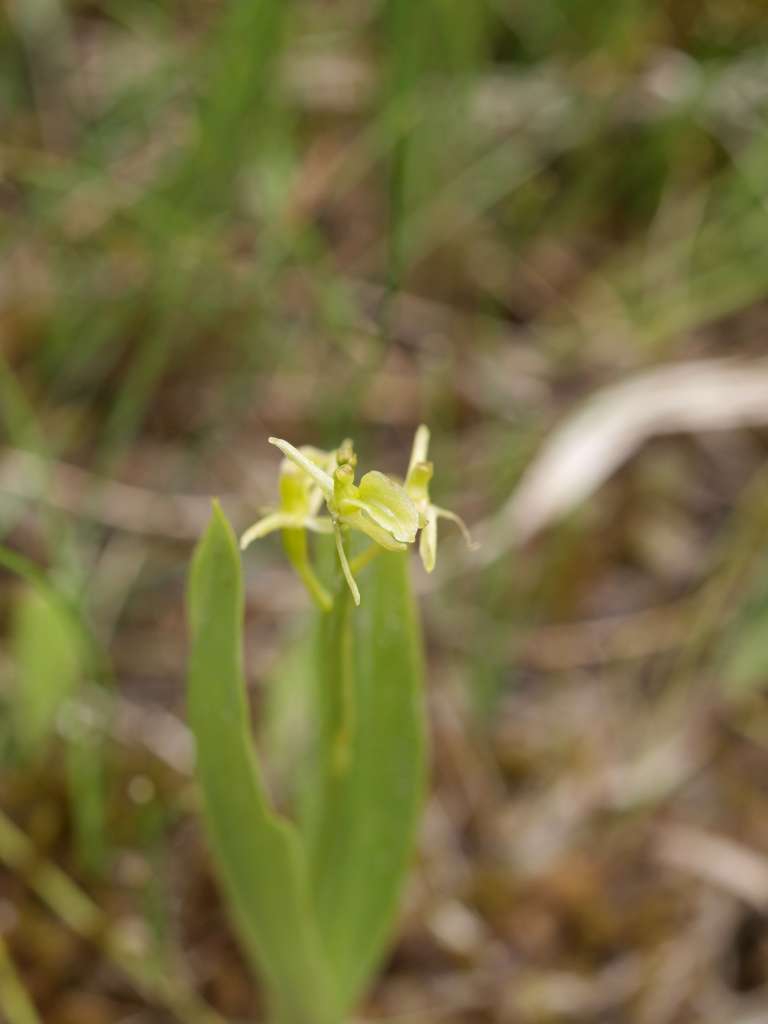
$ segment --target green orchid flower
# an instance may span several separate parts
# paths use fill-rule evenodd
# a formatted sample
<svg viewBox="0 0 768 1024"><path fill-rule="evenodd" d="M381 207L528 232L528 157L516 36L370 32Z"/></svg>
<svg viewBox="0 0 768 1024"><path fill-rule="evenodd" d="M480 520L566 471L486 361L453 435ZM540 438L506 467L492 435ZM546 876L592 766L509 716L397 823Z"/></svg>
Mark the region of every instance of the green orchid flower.
<svg viewBox="0 0 768 1024"><path fill-rule="evenodd" d="M417 532L421 530L419 549L423 564L429 573L435 568L438 518L449 519L458 525L470 546L472 542L465 524L456 514L432 504L429 497L429 487L434 466L427 459L430 431L423 424L417 430L404 484L376 470L368 471L356 484L355 473L357 459L351 441L346 441L333 453L305 446L298 449L283 439L270 437L268 441L284 453L280 474L280 507L257 522L243 535L240 546L244 549L254 540L276 530L282 531L284 546L295 569L320 607L329 611L333 600L313 572L308 556L307 531L334 535L339 562L355 603L359 605L361 596L353 573L380 550L401 551L416 540ZM351 529L363 533L375 543L350 565L343 537ZM318 515L323 502L328 513L325 517Z"/></svg>
<svg viewBox="0 0 768 1024"><path fill-rule="evenodd" d="M418 512L405 487L379 471L370 471L362 477L359 484L355 483L356 458L350 442L345 442L336 453L336 464L330 473L288 442L278 438L269 438L269 442L275 446L312 480L325 500L342 570L356 605L360 604L360 594L346 552L343 539L343 530L351 528L365 534L385 550L405 550L408 544L415 541L419 523Z"/></svg>
<svg viewBox="0 0 768 1024"><path fill-rule="evenodd" d="M241 537L240 546L243 551L255 540L277 530L281 531L286 554L311 595L322 609L329 610L332 606L332 598L313 571L309 558L306 530L321 533L331 533L333 528L330 519L318 517L317 513L322 505L323 495L314 478L287 457L281 461L279 484L280 508L269 513L250 527ZM306 446L301 449L302 458L321 469L332 468L335 462L335 453Z"/></svg>

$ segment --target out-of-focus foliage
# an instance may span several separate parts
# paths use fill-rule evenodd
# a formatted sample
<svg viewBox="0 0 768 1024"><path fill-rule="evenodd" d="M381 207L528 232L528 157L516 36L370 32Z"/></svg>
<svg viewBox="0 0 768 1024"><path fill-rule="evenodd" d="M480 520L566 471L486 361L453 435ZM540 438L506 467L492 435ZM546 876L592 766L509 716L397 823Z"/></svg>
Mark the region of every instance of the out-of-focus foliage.
<svg viewBox="0 0 768 1024"><path fill-rule="evenodd" d="M82 637L69 616L48 597L38 590L28 587L19 596L15 604L14 659L18 673L14 703L14 733L25 756L37 756L50 739L63 708L75 693L81 678L83 660Z"/></svg>

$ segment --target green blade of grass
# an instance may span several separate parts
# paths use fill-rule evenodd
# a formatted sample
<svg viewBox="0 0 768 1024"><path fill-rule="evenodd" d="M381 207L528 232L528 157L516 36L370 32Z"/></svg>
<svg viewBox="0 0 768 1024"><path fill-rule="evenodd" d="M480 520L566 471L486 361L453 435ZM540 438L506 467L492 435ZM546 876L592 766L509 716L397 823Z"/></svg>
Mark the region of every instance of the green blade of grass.
<svg viewBox="0 0 768 1024"><path fill-rule="evenodd" d="M197 142L174 187L175 196L188 207L202 207L220 212L232 206L231 183L252 147L273 128L281 129L275 114L278 76L274 70L280 55L284 24L291 5L279 0L239 0L226 6L204 59L202 68L205 87L201 97Z"/></svg>

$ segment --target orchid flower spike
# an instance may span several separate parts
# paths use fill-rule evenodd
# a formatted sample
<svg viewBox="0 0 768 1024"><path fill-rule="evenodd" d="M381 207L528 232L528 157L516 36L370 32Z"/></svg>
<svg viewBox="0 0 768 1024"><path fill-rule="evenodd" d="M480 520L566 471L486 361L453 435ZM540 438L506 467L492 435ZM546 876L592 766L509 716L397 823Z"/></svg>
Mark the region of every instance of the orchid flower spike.
<svg viewBox="0 0 768 1024"><path fill-rule="evenodd" d="M418 515L415 505L402 485L378 471L370 471L361 478L359 485L355 483L356 456L351 441L345 441L335 453L334 463L329 472L319 466L298 449L282 439L270 437L269 441L281 450L285 456L310 477L325 500L342 570L356 604L360 604L360 594L345 550L343 531L352 528L365 534L381 547L388 550L403 550L415 540L418 527Z"/></svg>
<svg viewBox="0 0 768 1024"><path fill-rule="evenodd" d="M375 470L366 473L355 483L356 455L351 441L344 441L336 451L327 452L309 447L296 448L284 439L268 438L285 455L280 470L280 508L266 515L247 530L240 541L243 550L254 540L276 530L282 531L284 546L295 569L320 607L329 610L333 600L315 575L309 560L306 531L333 534L342 571L356 604L360 604L360 594L343 540L350 529L361 532L373 541L372 554L379 549L401 551L416 540L417 533L421 528L420 553L427 572L433 570L435 562L438 518L447 518L457 523L471 545L467 528L458 516L431 503L428 490L434 467L426 460L429 438L429 430L421 425L416 433L405 484ZM365 552L358 560L364 563L370 557ZM324 503L328 516L318 514Z"/></svg>

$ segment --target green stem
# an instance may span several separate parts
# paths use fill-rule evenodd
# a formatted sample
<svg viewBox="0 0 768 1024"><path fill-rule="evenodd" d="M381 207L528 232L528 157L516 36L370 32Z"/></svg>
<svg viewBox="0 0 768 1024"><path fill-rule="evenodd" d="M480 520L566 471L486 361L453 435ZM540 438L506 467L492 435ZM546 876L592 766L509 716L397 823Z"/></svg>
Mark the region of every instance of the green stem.
<svg viewBox="0 0 768 1024"><path fill-rule="evenodd" d="M353 575L357 575L360 572L376 557L384 550L379 544L373 543L351 561L350 566Z"/></svg>
<svg viewBox="0 0 768 1024"><path fill-rule="evenodd" d="M282 533L283 545L290 561L313 599L321 610L327 612L331 609L333 601L331 596L314 573L309 560L306 532L304 529L284 529Z"/></svg>
<svg viewBox="0 0 768 1024"><path fill-rule="evenodd" d="M314 572L308 562L295 564L295 567L303 583L318 606L322 611L327 612L332 608L333 600L328 592L319 580Z"/></svg>
<svg viewBox="0 0 768 1024"><path fill-rule="evenodd" d="M78 936L100 945L105 955L114 962L142 993L171 1012L182 1024L226 1024L225 1020L176 977L161 977L156 974L152 965L142 953L131 950L121 929L113 925L96 903L53 863L40 858L31 840L0 810L0 863L24 879L28 885L50 909ZM20 1018L12 1024L39 1024L35 1017L24 1020Z"/></svg>

